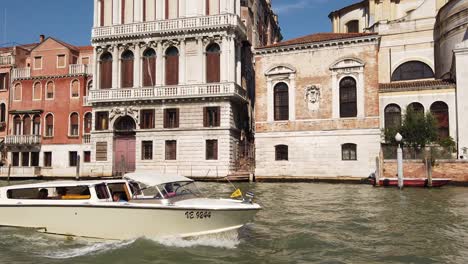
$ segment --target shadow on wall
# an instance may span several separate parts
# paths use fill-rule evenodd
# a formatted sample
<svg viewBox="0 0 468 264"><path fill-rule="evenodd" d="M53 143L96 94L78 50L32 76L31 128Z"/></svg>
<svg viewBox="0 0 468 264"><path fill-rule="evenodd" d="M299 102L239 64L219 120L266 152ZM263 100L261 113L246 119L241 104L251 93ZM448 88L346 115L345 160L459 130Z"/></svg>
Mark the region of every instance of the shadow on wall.
<svg viewBox="0 0 468 264"><path fill-rule="evenodd" d="M464 36L463 41L464 41L468 40L468 27L467 29Z"/></svg>

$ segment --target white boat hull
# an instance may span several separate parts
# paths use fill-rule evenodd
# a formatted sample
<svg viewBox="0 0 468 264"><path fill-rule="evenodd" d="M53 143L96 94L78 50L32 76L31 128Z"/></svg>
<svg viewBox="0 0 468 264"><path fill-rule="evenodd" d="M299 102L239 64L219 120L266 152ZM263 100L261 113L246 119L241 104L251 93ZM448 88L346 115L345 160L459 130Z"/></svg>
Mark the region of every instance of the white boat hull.
<svg viewBox="0 0 468 264"><path fill-rule="evenodd" d="M213 210L213 209L180 208L156 207L137 207L124 205L22 205L0 205L0 226L23 227L41 229L47 233L63 235L118 240L123 240L144 237L155 238L173 236L185 237L216 233L222 232L239 228L246 223L252 221L255 214L261 208L251 207Z"/></svg>

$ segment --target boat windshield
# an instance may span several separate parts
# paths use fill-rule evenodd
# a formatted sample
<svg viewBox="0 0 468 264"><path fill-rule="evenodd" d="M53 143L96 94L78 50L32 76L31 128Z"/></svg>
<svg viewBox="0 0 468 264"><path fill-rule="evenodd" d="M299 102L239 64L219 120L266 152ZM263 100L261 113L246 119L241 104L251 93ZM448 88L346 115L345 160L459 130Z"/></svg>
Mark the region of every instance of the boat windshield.
<svg viewBox="0 0 468 264"><path fill-rule="evenodd" d="M167 199L185 196L183 197L192 196L201 196L201 194L195 183L190 181L191 182L174 182L162 184L158 185L157 187L160 192L160 196L156 195L155 197L159 199Z"/></svg>

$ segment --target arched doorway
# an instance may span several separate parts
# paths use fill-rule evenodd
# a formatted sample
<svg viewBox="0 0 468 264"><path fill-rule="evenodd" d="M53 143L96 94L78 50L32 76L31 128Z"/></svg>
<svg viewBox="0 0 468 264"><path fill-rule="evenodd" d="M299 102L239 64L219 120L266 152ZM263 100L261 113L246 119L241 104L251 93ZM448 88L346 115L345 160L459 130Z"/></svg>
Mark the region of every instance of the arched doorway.
<svg viewBox="0 0 468 264"><path fill-rule="evenodd" d="M114 124L114 138L113 161L114 159L113 169L114 175L121 176L129 172L134 172L136 167L136 141L135 134L136 124L133 118L128 116L124 116L117 119Z"/></svg>

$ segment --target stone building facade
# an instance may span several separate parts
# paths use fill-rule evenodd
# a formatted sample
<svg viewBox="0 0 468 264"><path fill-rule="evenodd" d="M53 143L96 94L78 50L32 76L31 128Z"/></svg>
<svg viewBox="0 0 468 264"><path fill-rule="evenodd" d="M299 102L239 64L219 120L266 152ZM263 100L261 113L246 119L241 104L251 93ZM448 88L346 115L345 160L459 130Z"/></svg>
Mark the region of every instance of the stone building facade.
<svg viewBox="0 0 468 264"><path fill-rule="evenodd" d="M364 177L375 170L375 158L379 152L380 133L379 124L378 63L378 50L379 38L376 34L354 33L320 33L278 43L258 49L255 56L256 74L255 140L256 146L256 177L298 176L303 177Z"/></svg>
<svg viewBox="0 0 468 264"><path fill-rule="evenodd" d="M93 128L91 133L92 161L89 167L92 176L109 176L137 170L151 170L161 172L175 172L194 177L219 177L228 175L238 169L240 154L239 148L245 145L251 130L249 122L250 98L254 88L251 55L252 46L247 35L253 25L245 25L241 17L242 10L247 8L243 0L95 0L92 40L95 58L95 83L88 98L93 107ZM267 10L269 15L274 14Z"/></svg>
<svg viewBox="0 0 468 264"><path fill-rule="evenodd" d="M11 176L75 176L80 156L83 164L89 162L90 152L89 139L91 116L91 109L86 102L87 90L92 86L91 65L93 58L92 47L76 47L51 37L45 39L42 35L40 42L28 51L28 55L23 57L11 72L11 79L10 100L8 112L8 129L4 144L8 153L7 164L12 166ZM2 170L2 175L6 177L6 172Z"/></svg>

